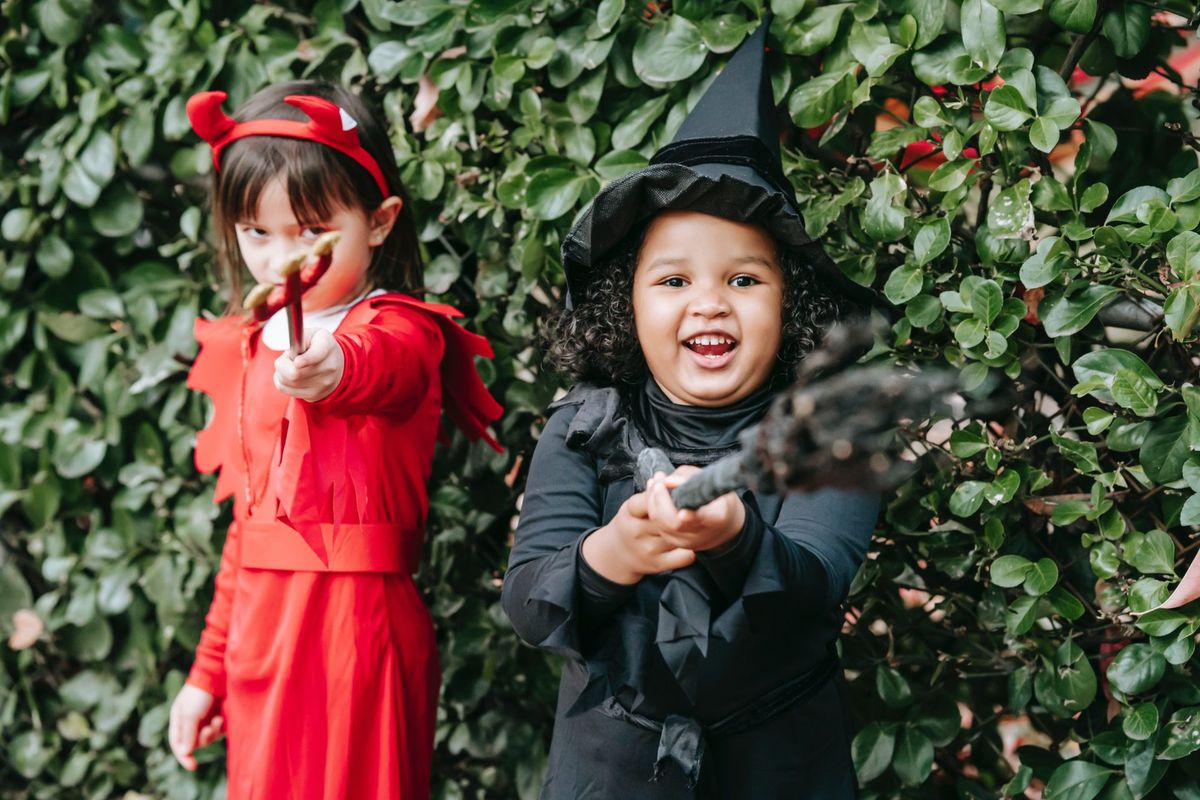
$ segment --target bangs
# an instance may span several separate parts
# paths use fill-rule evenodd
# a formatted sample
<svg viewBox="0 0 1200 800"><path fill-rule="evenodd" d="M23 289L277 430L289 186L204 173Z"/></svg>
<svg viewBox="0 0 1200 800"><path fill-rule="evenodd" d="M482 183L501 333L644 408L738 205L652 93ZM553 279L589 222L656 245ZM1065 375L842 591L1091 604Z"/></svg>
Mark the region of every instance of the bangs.
<svg viewBox="0 0 1200 800"><path fill-rule="evenodd" d="M378 205L382 200L370 174L352 159L325 145L304 140L264 136L253 136L234 142L223 155L216 196L218 221L224 227L255 218L263 188L278 176L283 176L292 210L301 225L313 225L327 220L340 209L361 209L365 211Z"/></svg>

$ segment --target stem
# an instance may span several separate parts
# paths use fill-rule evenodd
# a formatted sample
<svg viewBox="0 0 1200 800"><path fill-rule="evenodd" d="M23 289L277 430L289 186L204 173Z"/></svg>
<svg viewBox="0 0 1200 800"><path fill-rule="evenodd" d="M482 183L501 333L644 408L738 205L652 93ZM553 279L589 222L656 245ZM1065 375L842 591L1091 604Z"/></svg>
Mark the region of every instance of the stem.
<svg viewBox="0 0 1200 800"><path fill-rule="evenodd" d="M1096 15L1092 27L1088 32L1077 37L1072 44L1062 65L1059 70L1059 74L1065 81L1069 80L1086 49L1097 37L1101 28L1106 9L1107 3L1102 2L1097 5Z"/></svg>

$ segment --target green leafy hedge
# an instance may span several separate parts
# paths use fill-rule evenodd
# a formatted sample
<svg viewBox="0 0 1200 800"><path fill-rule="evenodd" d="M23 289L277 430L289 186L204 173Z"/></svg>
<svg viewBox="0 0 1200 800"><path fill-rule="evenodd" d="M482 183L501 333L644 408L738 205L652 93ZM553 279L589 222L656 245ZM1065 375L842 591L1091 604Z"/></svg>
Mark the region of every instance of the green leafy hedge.
<svg viewBox="0 0 1200 800"><path fill-rule="evenodd" d="M192 439L207 410L184 386L194 316L219 308L203 203L209 152L188 131L183 102L197 89L224 88L236 103L266 82L313 75L355 84L382 103L421 222L430 291L465 309L498 349L486 377L506 406L503 457L459 441L438 460L428 558L420 576L438 625L446 678L438 729L437 797L536 797L553 707L558 665L516 641L497 604L523 468L555 384L540 377L535 328L560 293L559 241L574 214L605 182L647 162L765 9L756 0L678 0L674 3L324 0L311 7L249 2L16 0L0 5L0 359L0 633L0 798L212 797L222 779L220 748L212 748L195 776L177 768L163 744L168 704L191 660L228 516L190 464ZM786 158L810 227L852 277L878 286L899 312L889 344L894 359L954 365L972 391L994 398L974 408L978 418L928 425L917 475L889 500L875 548L854 586L843 644L859 728L853 754L867 796L1014 796L1040 784L1049 798L1200 797L1200 689L1192 676L1200 615L1181 610L1133 616L1158 604L1195 550L1190 538L1200 520L1200 389L1196 389L1195 330L1200 311L1200 189L1193 94L1167 60L1194 41L1195 9L1180 0L870 0L833 4L776 0L771 63L775 96L792 120ZM424 112L434 91L440 119Z"/></svg>

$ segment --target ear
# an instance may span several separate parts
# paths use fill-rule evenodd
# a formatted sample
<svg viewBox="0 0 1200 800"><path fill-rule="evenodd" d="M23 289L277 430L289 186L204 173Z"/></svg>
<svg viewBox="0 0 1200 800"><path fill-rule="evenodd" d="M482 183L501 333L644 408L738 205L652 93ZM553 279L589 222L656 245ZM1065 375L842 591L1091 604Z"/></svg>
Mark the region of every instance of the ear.
<svg viewBox="0 0 1200 800"><path fill-rule="evenodd" d="M371 229L368 244L373 247L381 245L387 238L395 224L403 207L403 200L395 195L387 198L371 213L370 220Z"/></svg>
<svg viewBox="0 0 1200 800"><path fill-rule="evenodd" d="M354 147L359 145L357 122L333 102L320 97L304 95L292 95L284 98L285 102L303 111L311 120L310 127L332 141L340 142L348 147Z"/></svg>

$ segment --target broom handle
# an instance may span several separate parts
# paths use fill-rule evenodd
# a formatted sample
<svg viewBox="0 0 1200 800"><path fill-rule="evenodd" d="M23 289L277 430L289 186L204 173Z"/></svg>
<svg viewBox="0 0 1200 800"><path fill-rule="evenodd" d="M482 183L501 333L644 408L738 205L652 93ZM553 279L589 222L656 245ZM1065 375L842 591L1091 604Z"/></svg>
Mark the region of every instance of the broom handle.
<svg viewBox="0 0 1200 800"><path fill-rule="evenodd" d="M710 464L671 491L671 497L676 508L695 510L726 494L746 487L743 452L736 452ZM636 479L638 486L642 488L655 473L662 472L669 475L674 471L674 467L664 453L656 448L646 448L639 454Z"/></svg>

